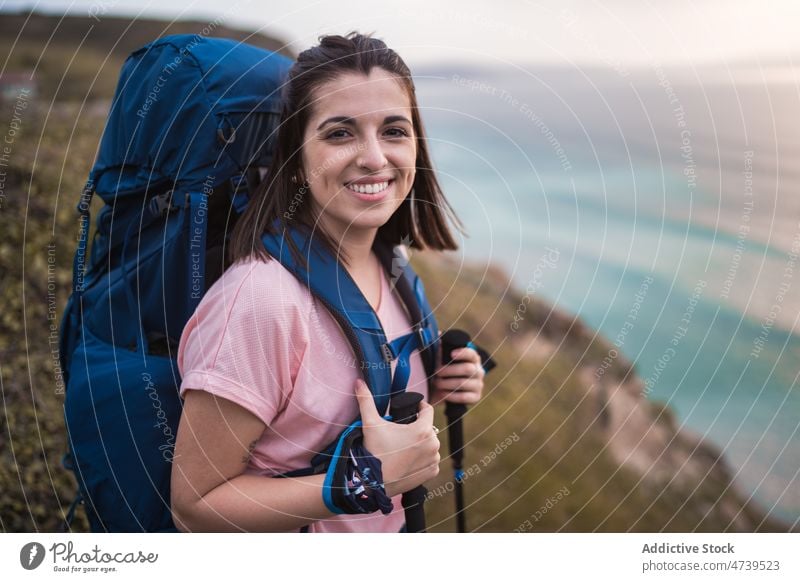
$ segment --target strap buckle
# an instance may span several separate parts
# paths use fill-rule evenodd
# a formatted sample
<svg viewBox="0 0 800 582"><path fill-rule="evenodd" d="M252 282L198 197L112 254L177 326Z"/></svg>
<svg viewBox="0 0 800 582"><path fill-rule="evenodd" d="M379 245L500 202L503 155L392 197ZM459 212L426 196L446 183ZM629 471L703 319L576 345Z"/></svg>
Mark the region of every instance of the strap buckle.
<svg viewBox="0 0 800 582"><path fill-rule="evenodd" d="M413 326L410 333L395 339L391 342L387 342L381 345L384 362L389 363L399 357L408 350L409 345L412 345L411 349L417 349L421 352L427 348L432 343L429 339L430 333L429 326L418 323ZM415 335L418 345L412 346ZM397 354L394 350L398 350Z"/></svg>
<svg viewBox="0 0 800 582"><path fill-rule="evenodd" d="M162 194L155 196L150 200L148 208L153 216L162 216L175 209L176 208L172 203L173 190L170 190Z"/></svg>
<svg viewBox="0 0 800 582"><path fill-rule="evenodd" d="M387 363L391 363L395 358L395 356L389 343L387 342L381 345L381 347L383 354L384 361Z"/></svg>
<svg viewBox="0 0 800 582"><path fill-rule="evenodd" d="M414 326L414 332L417 333L420 342L419 349L420 352L427 348L430 343L427 336L426 331L428 330L428 326L419 323Z"/></svg>
<svg viewBox="0 0 800 582"><path fill-rule="evenodd" d="M236 136L236 128L232 124L228 117L224 117L222 123L218 126L217 131L217 136L219 140L222 144L229 145L235 142ZM230 131L228 133L226 136L226 129ZM223 127L224 124L226 124L227 128Z"/></svg>

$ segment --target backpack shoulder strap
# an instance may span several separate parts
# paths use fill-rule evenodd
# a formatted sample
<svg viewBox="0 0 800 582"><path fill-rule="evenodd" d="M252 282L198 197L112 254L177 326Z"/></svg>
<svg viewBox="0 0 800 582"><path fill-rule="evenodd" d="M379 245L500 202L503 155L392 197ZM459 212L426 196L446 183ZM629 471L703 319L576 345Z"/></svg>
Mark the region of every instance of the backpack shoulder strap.
<svg viewBox="0 0 800 582"><path fill-rule="evenodd" d="M388 245L376 242L374 248L384 267L390 275L392 284L397 290L399 295L409 314L413 330L420 335L420 352L430 384L437 367L437 357L439 342L439 332L437 323L427 299L421 279L415 272L405 257L399 254L396 247L392 248Z"/></svg>
<svg viewBox="0 0 800 582"><path fill-rule="evenodd" d="M376 314L345 268L303 229L287 227L285 233L292 238L308 264L304 267L295 260L280 228L263 235L262 241L267 251L308 288L313 295L321 301L339 324L352 347L359 362L364 379L373 395L377 410L383 414L388 409L392 384L390 359L387 363L383 346L387 344L384 330Z"/></svg>

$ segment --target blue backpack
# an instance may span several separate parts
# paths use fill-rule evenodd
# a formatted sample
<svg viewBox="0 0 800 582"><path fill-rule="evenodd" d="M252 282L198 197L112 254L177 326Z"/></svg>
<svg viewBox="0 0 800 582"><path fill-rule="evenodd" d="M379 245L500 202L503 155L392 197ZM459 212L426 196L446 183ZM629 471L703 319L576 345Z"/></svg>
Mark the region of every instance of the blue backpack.
<svg viewBox="0 0 800 582"><path fill-rule="evenodd" d="M79 491L64 524L69 527L79 504L85 506L92 532L176 531L170 513L170 478L175 440L182 404L179 396L180 378L176 362L178 338L201 298L225 268L223 249L229 232L259 180L259 169L268 167L281 111L281 89L292 61L284 56L230 40L178 34L160 39L132 53L124 64L96 160L79 202L80 227L74 263L73 288L60 327L60 353L66 388L64 411L69 442L64 464L75 473ZM306 268L297 265L278 234L263 237L267 249L320 299L342 327L362 367L363 374L380 411L386 410L391 393L404 390L410 366L400 364L393 379L389 362L406 360L414 349L420 350L430 378L434 371L439 332L420 280L408 264L398 265L396 251L377 242L375 248L410 314L414 332L388 343L376 314L341 264L299 227L287 230L309 262ZM95 194L105 202L96 219L96 228L90 244L90 203ZM324 462L329 446L313 459L314 472Z"/></svg>

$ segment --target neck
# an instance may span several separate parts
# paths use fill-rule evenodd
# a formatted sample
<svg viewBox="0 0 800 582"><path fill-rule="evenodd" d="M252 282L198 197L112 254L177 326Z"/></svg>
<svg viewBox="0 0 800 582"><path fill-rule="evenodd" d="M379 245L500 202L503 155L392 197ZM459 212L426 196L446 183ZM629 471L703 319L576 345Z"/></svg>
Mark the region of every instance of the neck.
<svg viewBox="0 0 800 582"><path fill-rule="evenodd" d="M377 232L373 230L369 233L357 237L353 237L349 240L342 240L341 245L348 257L350 265L350 269L357 272L362 272L369 269L373 265L372 252L372 247Z"/></svg>
<svg viewBox="0 0 800 582"><path fill-rule="evenodd" d="M363 273L373 268L372 248L377 234L377 228L361 229L355 229L351 228L342 233L334 229L329 231L333 238L334 245L338 242L340 248L347 256L349 260L349 265L348 270L352 273Z"/></svg>

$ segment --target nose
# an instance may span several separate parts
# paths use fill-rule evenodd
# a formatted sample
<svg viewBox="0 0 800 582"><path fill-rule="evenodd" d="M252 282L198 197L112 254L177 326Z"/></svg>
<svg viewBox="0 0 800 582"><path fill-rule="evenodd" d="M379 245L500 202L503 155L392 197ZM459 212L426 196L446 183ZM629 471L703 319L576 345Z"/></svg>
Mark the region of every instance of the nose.
<svg viewBox="0 0 800 582"><path fill-rule="evenodd" d="M383 169L387 164L387 160L383 150L383 144L375 137L371 137L359 142L359 150L356 162L358 167L371 171L375 171Z"/></svg>

